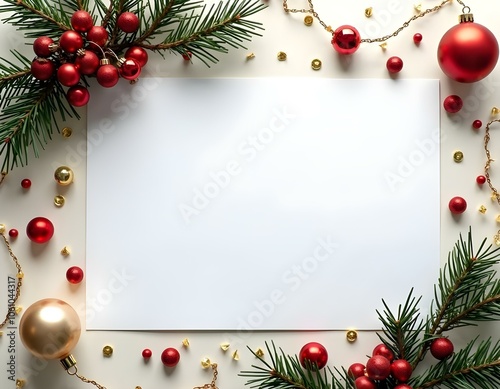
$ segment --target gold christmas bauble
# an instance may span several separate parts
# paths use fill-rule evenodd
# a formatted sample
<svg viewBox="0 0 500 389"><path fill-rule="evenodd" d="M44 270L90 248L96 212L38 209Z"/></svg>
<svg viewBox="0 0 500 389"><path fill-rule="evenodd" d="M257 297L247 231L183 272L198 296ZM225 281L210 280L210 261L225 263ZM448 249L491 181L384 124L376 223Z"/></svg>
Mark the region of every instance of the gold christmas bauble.
<svg viewBox="0 0 500 389"><path fill-rule="evenodd" d="M81 332L81 327L80 320L75 310L68 304L60 299L48 298L36 302L29 307L22 316L19 326L19 333L23 344L33 355L39 358L47 360L57 359L61 360L69 356L72 350L78 342Z"/></svg>
<svg viewBox="0 0 500 389"><path fill-rule="evenodd" d="M71 168L70 168L66 166L60 166L55 170L54 177L56 181L59 185L66 186L72 183L74 178L74 174Z"/></svg>

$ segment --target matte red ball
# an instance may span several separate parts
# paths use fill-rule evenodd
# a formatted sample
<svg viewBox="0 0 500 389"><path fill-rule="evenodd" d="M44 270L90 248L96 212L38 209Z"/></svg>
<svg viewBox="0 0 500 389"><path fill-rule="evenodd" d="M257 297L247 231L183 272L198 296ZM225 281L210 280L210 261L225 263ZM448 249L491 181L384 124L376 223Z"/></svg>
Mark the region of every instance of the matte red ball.
<svg viewBox="0 0 500 389"><path fill-rule="evenodd" d="M480 120L474 120L472 124L472 127L475 129L480 129L482 126L482 121Z"/></svg>
<svg viewBox="0 0 500 389"><path fill-rule="evenodd" d="M90 94L87 88L83 86L79 85L75 85L68 89L66 95L69 102L72 106L79 107L85 106L88 102L90 98Z"/></svg>
<svg viewBox="0 0 500 389"><path fill-rule="evenodd" d="M124 12L118 17L117 22L118 27L124 32L129 33L137 32L136 31L138 30L140 23L139 19L137 15L131 12Z"/></svg>
<svg viewBox="0 0 500 389"><path fill-rule="evenodd" d="M85 50L82 55L78 55L75 61L75 65L76 65L81 74L88 75L94 74L97 70L99 66L99 59L97 55L93 51L89 50Z"/></svg>
<svg viewBox="0 0 500 389"><path fill-rule="evenodd" d="M316 364L317 368L321 369L326 366L328 359L328 353L325 347L319 343L315 342L311 342L304 345L301 349L299 353L299 360L301 364L304 368L308 368L306 360L311 364Z"/></svg>
<svg viewBox="0 0 500 389"><path fill-rule="evenodd" d="M84 41L82 37L78 32L71 30L64 32L61 36L59 40L59 45L64 51L68 53L73 54L83 47Z"/></svg>
<svg viewBox="0 0 500 389"><path fill-rule="evenodd" d="M143 67L145 66L148 60L148 55L146 50L141 47L135 46L133 46L128 49L125 54L125 58L131 58L135 59L140 66Z"/></svg>
<svg viewBox="0 0 500 389"><path fill-rule="evenodd" d="M178 363L180 359L180 355L177 349L173 348L167 348L162 352L161 356L161 360L164 365L168 367L175 367Z"/></svg>
<svg viewBox="0 0 500 389"><path fill-rule="evenodd" d="M361 38L359 33L357 29L352 26L348 25L342 25L335 30L333 36L331 43L334 49L340 54L346 55L353 54L358 49L361 42Z"/></svg>
<svg viewBox="0 0 500 389"><path fill-rule="evenodd" d="M93 26L87 33L87 40L93 42L101 47L105 45L108 39L109 34L105 28L101 26ZM94 46L91 43L90 47Z"/></svg>
<svg viewBox="0 0 500 389"><path fill-rule="evenodd" d="M84 273L82 269L81 268L77 266L73 266L68 269L66 273L66 280L72 284L77 284L81 283L84 277Z"/></svg>
<svg viewBox="0 0 500 389"><path fill-rule="evenodd" d="M91 15L87 11L81 10L77 10L79 11L74 12L71 18L71 24L74 30L78 32L86 32L90 30L92 28L93 24L93 20Z"/></svg>
<svg viewBox="0 0 500 389"><path fill-rule="evenodd" d="M394 359L394 354L385 344L381 343L374 348L372 352L372 356L379 355L383 356L389 360L391 363Z"/></svg>
<svg viewBox="0 0 500 389"><path fill-rule="evenodd" d="M124 62L120 65L119 70L120 74L124 79L131 80L136 80L139 76L141 73L141 67L135 59L131 58L126 58Z"/></svg>
<svg viewBox="0 0 500 389"><path fill-rule="evenodd" d="M112 87L118 83L119 77L119 73L117 68L111 64L107 64L99 67L97 71L97 76L96 76L98 83L102 86L107 88Z"/></svg>
<svg viewBox="0 0 500 389"><path fill-rule="evenodd" d="M439 43L437 55L439 64L442 70L447 76L456 81L464 83L469 83L478 81L488 76L495 67L497 63L499 55L499 46L494 34L487 28L477 23L471 22L465 22L457 25L448 30L444 35Z"/></svg>
<svg viewBox="0 0 500 389"><path fill-rule="evenodd" d="M76 65L71 63L66 63L61 65L57 71L57 76L58 80L62 85L67 86L73 86L77 84L80 80L81 75Z"/></svg>
<svg viewBox="0 0 500 389"><path fill-rule="evenodd" d="M397 380L401 382L407 382L411 376L412 372L412 366L407 360L401 359L392 362L391 367L391 375Z"/></svg>
<svg viewBox="0 0 500 389"><path fill-rule="evenodd" d="M40 57L48 57L54 52L50 49L52 44L53 46L54 42L50 37L44 36L40 36L42 37L39 37L35 40L33 45L33 49L36 55Z"/></svg>
<svg viewBox="0 0 500 389"><path fill-rule="evenodd" d="M25 189L29 189L31 187L32 183L30 179L23 179L21 182L21 187Z"/></svg>
<svg viewBox="0 0 500 389"><path fill-rule="evenodd" d="M9 232L9 236L12 238L17 238L19 233L17 229L10 229Z"/></svg>
<svg viewBox="0 0 500 389"><path fill-rule="evenodd" d="M449 357L453 354L454 348L453 343L447 338L439 338L432 341L430 348L431 353L435 358L439 360L443 360Z"/></svg>
<svg viewBox="0 0 500 389"><path fill-rule="evenodd" d="M414 43L418 45L422 40L423 38L422 34L418 33L415 33L413 37L413 39Z"/></svg>
<svg viewBox="0 0 500 389"><path fill-rule="evenodd" d="M142 357L145 359L150 359L152 356L152 352L151 350L146 348L142 352Z"/></svg>
<svg viewBox="0 0 500 389"><path fill-rule="evenodd" d="M386 358L380 355L375 355L368 360L366 366L366 372L369 378L376 380L383 380L387 378L390 374L391 370L391 365L390 361Z"/></svg>
<svg viewBox="0 0 500 389"><path fill-rule="evenodd" d="M348 374L351 378L355 379L359 377L364 376L365 372L365 367L363 364L359 363L353 363L348 369Z"/></svg>
<svg viewBox="0 0 500 389"><path fill-rule="evenodd" d="M43 58L37 58L32 62L31 67L31 74L37 79L42 81L50 79L54 75L55 71L55 65L51 60Z"/></svg>
<svg viewBox="0 0 500 389"><path fill-rule="evenodd" d="M369 378L365 376L363 376L356 378L355 383L355 385L356 389L376 389L376 386L374 382Z"/></svg>
<svg viewBox="0 0 500 389"><path fill-rule="evenodd" d="M398 73L402 70L403 66L403 62L401 58L396 56L392 56L387 60L386 65L388 71L392 74Z"/></svg>
<svg viewBox="0 0 500 389"><path fill-rule="evenodd" d="M34 217L28 224L26 228L26 233L29 239L33 242L39 244L47 243L52 237L54 233L54 226L50 220L44 217Z"/></svg>
<svg viewBox="0 0 500 389"><path fill-rule="evenodd" d="M461 97L457 95L449 95L444 99L443 106L447 113L456 113L460 111L462 109L463 105L463 101Z"/></svg>
<svg viewBox="0 0 500 389"><path fill-rule="evenodd" d="M449 202L449 210L450 210L452 214L461 214L465 211L467 207L467 203L465 199L459 196L454 196Z"/></svg>
<svg viewBox="0 0 500 389"><path fill-rule="evenodd" d="M480 175L476 177L476 181L478 185L484 185L482 184L486 183L486 177L484 175Z"/></svg>

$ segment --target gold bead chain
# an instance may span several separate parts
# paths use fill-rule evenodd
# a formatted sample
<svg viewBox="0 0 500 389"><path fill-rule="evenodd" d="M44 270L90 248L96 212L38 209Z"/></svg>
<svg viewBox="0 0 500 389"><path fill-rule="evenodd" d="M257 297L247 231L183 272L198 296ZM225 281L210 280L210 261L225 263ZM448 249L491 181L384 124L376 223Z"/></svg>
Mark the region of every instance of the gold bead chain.
<svg viewBox="0 0 500 389"><path fill-rule="evenodd" d="M490 127L493 123L500 122L500 119L495 119L488 122L485 129L484 143L484 147L486 155L486 162L484 168L486 180L490 189L492 192L492 200L494 197L500 206L500 194L496 188L493 185L491 181L490 174L491 163L495 160L491 158L491 154L489 148L489 143L491 139L490 134ZM494 240L495 244L500 245L500 229L494 236Z"/></svg>

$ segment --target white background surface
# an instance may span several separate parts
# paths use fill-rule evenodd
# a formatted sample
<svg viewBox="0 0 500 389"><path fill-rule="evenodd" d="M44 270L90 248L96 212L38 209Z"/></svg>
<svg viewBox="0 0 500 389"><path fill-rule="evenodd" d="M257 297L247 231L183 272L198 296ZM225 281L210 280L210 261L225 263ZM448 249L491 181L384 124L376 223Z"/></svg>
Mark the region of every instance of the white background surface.
<svg viewBox="0 0 500 389"><path fill-rule="evenodd" d="M450 116L442 111L441 126L443 137L441 147L441 256L443 260L460 232L465 232L472 224L477 242L486 236L490 241L497 228L495 218L500 211L498 205L491 203L488 190L475 185L475 177L482 172L484 157L482 148L484 129L477 133L471 130L470 124L476 117L486 122L492 106L500 104L500 69L496 69L487 79L472 85L462 85L446 79L436 63L436 49L441 35L456 23L460 8L455 2L436 13L416 22L389 43L388 50L383 53L377 45L363 45L351 59L339 58L331 48L328 34L316 23L311 27L304 26L301 15L284 15L279 1L269 1L269 8L255 17L265 23L264 37L249 43L248 50L232 51L228 55L220 56L221 63L208 70L198 61L191 65L174 56L167 56L167 61L152 57L148 67L154 75L168 77L251 77L388 78L384 63L390 55L399 55L406 62L400 78L441 78L441 99L450 94L460 94L466 103L459 115ZM63 276L70 265L85 267L85 109L82 120L69 123L76 133L68 141L57 135L39 160L33 161L29 167L15 170L1 188L0 219L10 228L17 228L22 233L12 246L24 266L26 277L20 304L25 307L42 297L54 296L64 299L73 305L82 317L105 307L90 301L85 309L85 285L70 287ZM364 360L378 342L374 333L362 332L355 344L347 344L344 331L311 333L237 332L177 332L148 333L114 332L84 332L74 353L82 373L101 382L109 388L133 388L139 384L145 389L167 386L173 388L187 388L210 381L210 373L200 368L199 360L207 355L220 365L220 388L243 387L245 380L236 376L240 370L248 368L255 360L245 348L246 343L253 348L262 347L265 340L273 339L289 353L297 353L302 345L313 340L322 342L328 348L330 365L345 365ZM351 24L357 26L363 36L380 36L392 32L413 14L413 1L331 2L316 0L318 11L333 26ZM18 376L27 380L29 388L82 388L86 385L67 376L57 362L45 363L34 359L24 350L18 338L17 350ZM31 245L23 232L28 220L43 214L55 223L56 235L44 248ZM492 0L470 2L477 23L486 24L499 38L500 32L497 17L500 5ZM8 55L8 49L18 48L31 56L30 49L24 46L23 37L9 26L1 25L1 54ZM55 168L66 163L75 170L75 183L64 190L56 186L52 178ZM174 371L165 371L159 359L162 350L170 346L178 347L181 351L181 362ZM187 279L186 288L195 288L215 316L221 308L210 296L210 285L217 280L209 280L204 284L190 285ZM470 208L459 218L452 218L447 208L448 200L457 194L467 199ZM132 221L123 228L123 239L145 239L151 234ZM231 341L231 352L238 349L242 358L237 362L219 349L219 342ZM472 329L451 336L457 346L478 333L478 329ZM320 296L325 310L332 299L350 299L351 292L347 291L341 296ZM67 205L59 210L51 203L55 194L65 194ZM144 347L152 348L154 355L149 364L144 364L140 355ZM100 350L106 344L114 345L115 353L112 358L104 359ZM5 337L0 342L0 365L5 367L7 342ZM498 335L498 324L481 326L483 335ZM1 275L13 271L2 248ZM309 64L314 57L323 60L323 70L314 73ZM452 161L453 150L464 151L465 159L460 165ZM25 193L19 183L24 177L33 180L33 187ZM424 38L419 48L413 45L412 36L416 31L422 33ZM138 174L129 176L131 184L149 186ZM58 253L65 244L72 248L71 256L65 259ZM500 155L500 143L493 134L492 155ZM407 107L407 121L419 114L418 107ZM102 201L114 201L120 193L103 193ZM364 19L364 8L374 6L374 18ZM277 62L276 53L281 50L288 54L287 62ZM0 373L1 388L9 388L3 367ZM180 343L185 336L191 340L191 347L187 350L181 348ZM371 233L360 222L359 240ZM143 310L164 309L145 300ZM158 111L158 122L168 121L168 114ZM351 185L358 185L361 191L370 191L353 177ZM483 216L476 209L483 203L489 211ZM246 62L245 57L249 51L256 53L255 59ZM437 2L424 0L423 7L433 7ZM306 1L294 0L296 7L306 7ZM244 97L235 90L234 97L244 102ZM400 268L402 272L412 272L411 265ZM391 115L391 108L388 103L385 114ZM147 128L138 128L138 134L147 132ZM363 114L365 107L359 105L359 115ZM357 281L353 271L353 290ZM140 158L142 150L131 158ZM142 311L130 312L140 317ZM171 295L174 300L180 290ZM402 303L406 296L399 296Z"/></svg>

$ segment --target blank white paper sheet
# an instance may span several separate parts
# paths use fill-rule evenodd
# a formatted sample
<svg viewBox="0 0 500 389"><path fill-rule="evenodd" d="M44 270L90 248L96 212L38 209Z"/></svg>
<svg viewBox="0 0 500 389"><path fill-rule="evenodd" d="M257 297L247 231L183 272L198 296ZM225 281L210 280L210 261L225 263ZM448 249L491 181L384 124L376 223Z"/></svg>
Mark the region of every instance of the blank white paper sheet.
<svg viewBox="0 0 500 389"><path fill-rule="evenodd" d="M87 330L277 330L380 329L375 309L380 309L382 297L395 310L413 287L416 295L424 295L422 308L426 313L439 269L439 87L438 80L232 79L177 79L145 78L133 86L125 82L92 95L88 109L87 246Z"/></svg>

